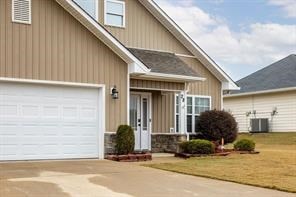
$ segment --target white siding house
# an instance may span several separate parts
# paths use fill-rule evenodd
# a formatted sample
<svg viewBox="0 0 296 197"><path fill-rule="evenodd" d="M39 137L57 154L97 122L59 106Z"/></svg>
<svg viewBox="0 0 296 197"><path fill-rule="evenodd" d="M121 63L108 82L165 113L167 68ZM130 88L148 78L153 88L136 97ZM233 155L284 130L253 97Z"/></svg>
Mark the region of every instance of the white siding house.
<svg viewBox="0 0 296 197"><path fill-rule="evenodd" d="M283 59L238 81L237 83L241 89L240 91L235 91L225 95L223 99L224 103L224 110L228 111L233 114L237 121L240 132L247 132L251 131L251 119L258 118L267 118L269 123L269 132L296 132L296 55L291 55Z"/></svg>

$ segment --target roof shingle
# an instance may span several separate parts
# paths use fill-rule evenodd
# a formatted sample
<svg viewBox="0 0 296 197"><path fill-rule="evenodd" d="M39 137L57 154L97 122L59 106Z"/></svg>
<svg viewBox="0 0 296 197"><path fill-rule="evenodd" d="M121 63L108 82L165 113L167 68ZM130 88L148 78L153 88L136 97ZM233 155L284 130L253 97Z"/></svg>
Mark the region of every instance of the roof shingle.
<svg viewBox="0 0 296 197"><path fill-rule="evenodd" d="M200 77L200 75L191 68L184 62L173 53L148 50L140 49L129 48L132 54L136 56L143 63L149 68L151 69L151 72L178 75L196 77Z"/></svg>
<svg viewBox="0 0 296 197"><path fill-rule="evenodd" d="M242 88L238 91L233 91L230 93L234 94L251 92L268 90L284 88L292 87L296 87L296 55L292 54L254 73L236 82Z"/></svg>

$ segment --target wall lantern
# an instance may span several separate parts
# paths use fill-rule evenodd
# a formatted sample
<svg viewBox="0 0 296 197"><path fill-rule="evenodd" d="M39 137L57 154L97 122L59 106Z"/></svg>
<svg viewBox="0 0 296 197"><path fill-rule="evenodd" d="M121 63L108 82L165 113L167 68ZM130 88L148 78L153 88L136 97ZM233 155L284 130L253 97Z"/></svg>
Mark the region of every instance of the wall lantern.
<svg viewBox="0 0 296 197"><path fill-rule="evenodd" d="M111 88L111 93L112 99L118 99L119 98L119 94L118 89L117 91L115 84L114 87Z"/></svg>

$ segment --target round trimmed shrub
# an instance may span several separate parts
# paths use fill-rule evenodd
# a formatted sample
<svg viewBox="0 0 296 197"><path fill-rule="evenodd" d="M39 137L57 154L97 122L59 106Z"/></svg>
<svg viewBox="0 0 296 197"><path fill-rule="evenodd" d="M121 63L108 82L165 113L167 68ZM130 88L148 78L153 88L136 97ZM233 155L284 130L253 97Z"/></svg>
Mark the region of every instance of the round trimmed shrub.
<svg viewBox="0 0 296 197"><path fill-rule="evenodd" d="M120 125L117 130L116 137L116 146L115 144L116 153L121 155L126 154L132 153L134 151L135 141L134 132L132 127L128 125Z"/></svg>
<svg viewBox="0 0 296 197"><path fill-rule="evenodd" d="M184 153L197 154L210 154L214 153L215 148L214 144L207 140L197 139L193 140L192 140L184 142L181 143L180 146L183 150Z"/></svg>
<svg viewBox="0 0 296 197"><path fill-rule="evenodd" d="M234 144L234 149L240 151L254 151L255 147L255 142L253 140L247 139L242 139L238 141Z"/></svg>
<svg viewBox="0 0 296 197"><path fill-rule="evenodd" d="M232 143L236 139L238 131L236 119L229 113L224 111L212 110L211 110L201 113L197 127L198 132L201 132L204 138L211 141L220 141L223 137L224 139L224 143Z"/></svg>

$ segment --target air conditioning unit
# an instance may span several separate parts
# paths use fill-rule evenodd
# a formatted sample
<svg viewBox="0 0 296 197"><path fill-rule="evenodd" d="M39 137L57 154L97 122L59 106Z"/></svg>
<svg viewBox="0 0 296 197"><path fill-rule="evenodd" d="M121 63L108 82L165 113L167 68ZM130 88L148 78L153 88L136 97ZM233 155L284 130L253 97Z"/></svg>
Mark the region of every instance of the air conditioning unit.
<svg viewBox="0 0 296 197"><path fill-rule="evenodd" d="M268 132L269 130L269 122L268 118L255 118L257 119L252 119L250 120L251 130L250 132L253 133L259 133L263 132L261 133Z"/></svg>

